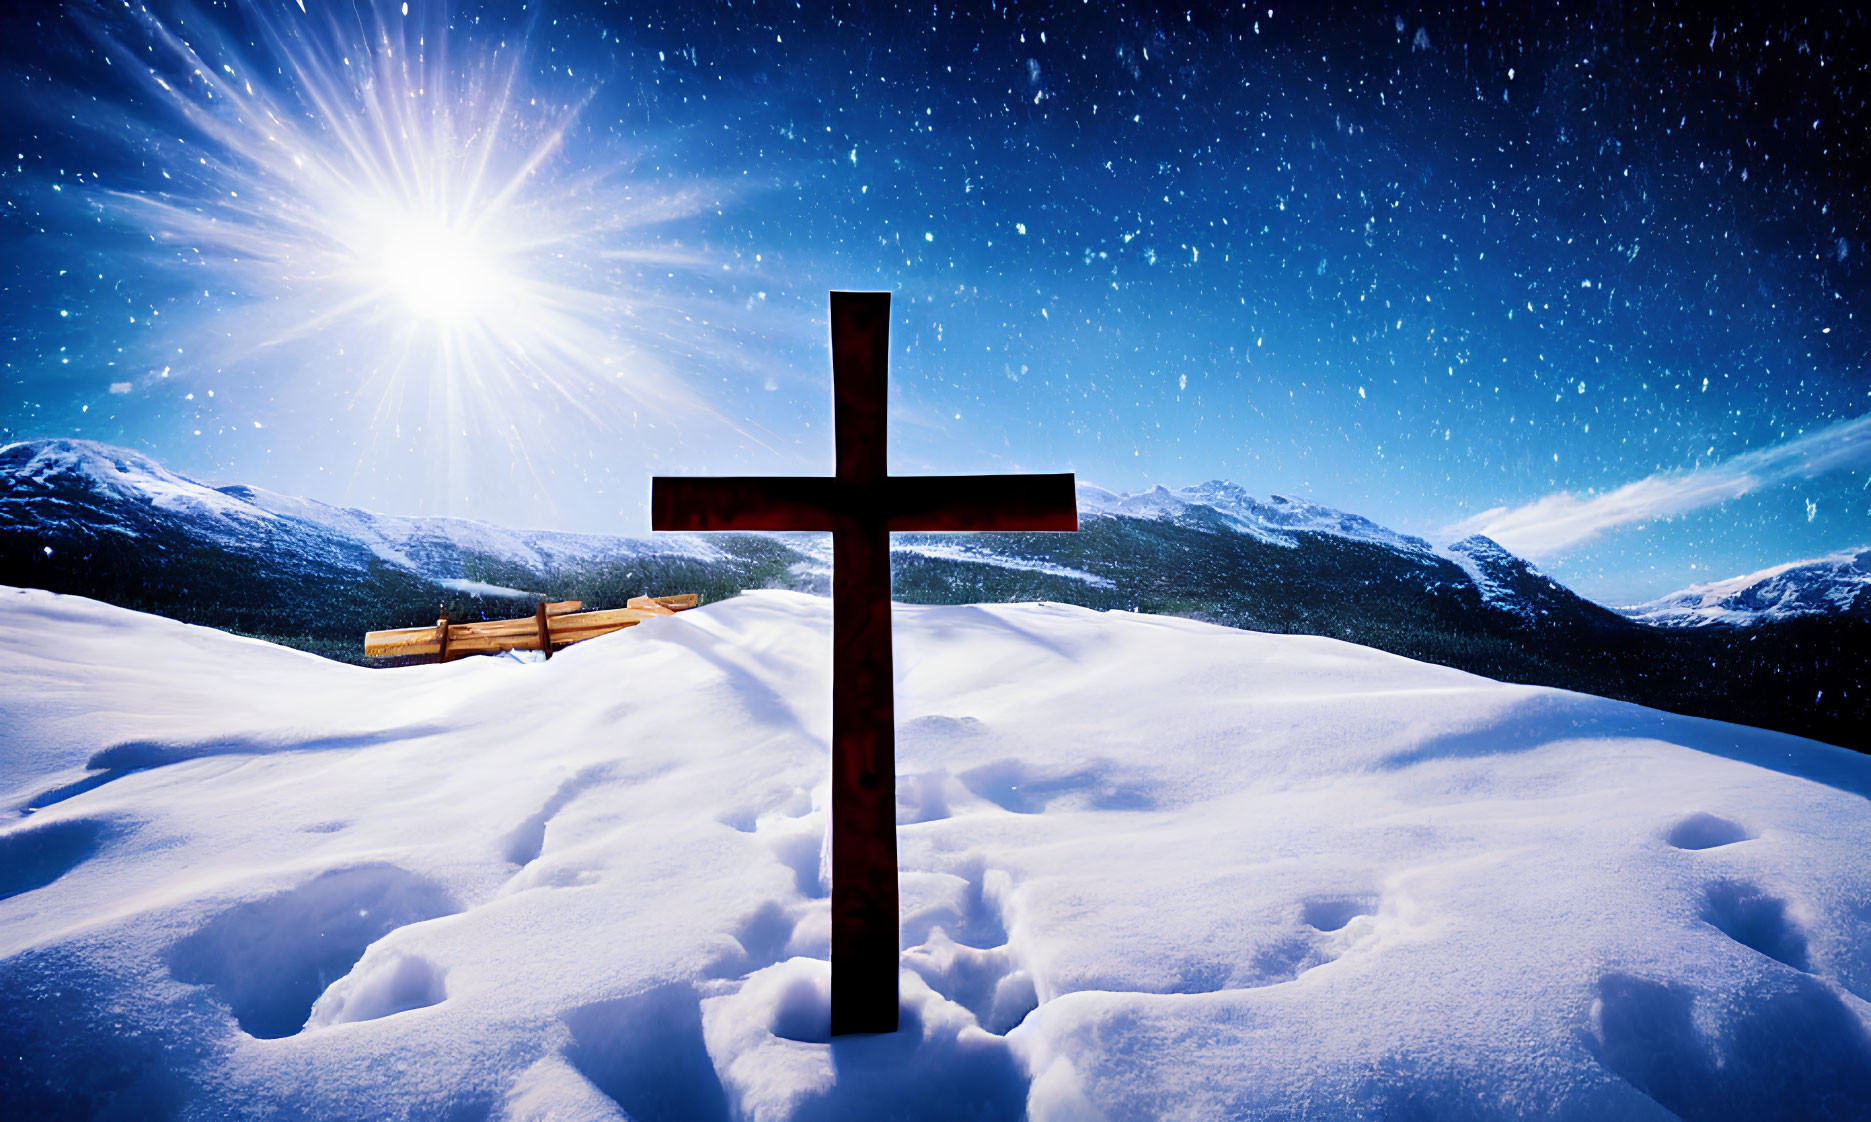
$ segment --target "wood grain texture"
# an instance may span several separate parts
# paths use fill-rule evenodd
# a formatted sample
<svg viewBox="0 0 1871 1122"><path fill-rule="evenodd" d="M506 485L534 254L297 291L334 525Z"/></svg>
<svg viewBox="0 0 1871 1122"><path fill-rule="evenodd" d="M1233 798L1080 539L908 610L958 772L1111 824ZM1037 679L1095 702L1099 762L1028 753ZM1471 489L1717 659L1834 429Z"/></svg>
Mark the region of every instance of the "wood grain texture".
<svg viewBox="0 0 1871 1122"><path fill-rule="evenodd" d="M697 606L696 593L672 596L632 598L630 607L588 612L551 612L556 605L546 604L532 616L517 619L477 621L453 624L441 619L436 625L370 632L365 635L365 655L379 658L435 655L446 661L463 654L560 647ZM558 603L578 607L577 600Z"/></svg>

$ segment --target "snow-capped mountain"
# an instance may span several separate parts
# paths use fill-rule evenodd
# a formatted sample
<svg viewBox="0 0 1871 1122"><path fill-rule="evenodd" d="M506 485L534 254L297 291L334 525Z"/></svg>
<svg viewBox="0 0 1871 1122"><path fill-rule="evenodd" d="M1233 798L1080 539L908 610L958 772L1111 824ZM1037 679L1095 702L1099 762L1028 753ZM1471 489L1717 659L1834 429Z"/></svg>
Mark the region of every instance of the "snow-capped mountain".
<svg viewBox="0 0 1871 1122"><path fill-rule="evenodd" d="M820 542L797 536L764 538L762 549L779 551L783 566L761 565L748 556L750 536L657 535L645 538L515 530L463 518L388 516L237 484L215 487L173 472L142 453L79 439L17 442L0 449L0 527L39 544L33 566L50 573L68 562L72 551L94 568L99 553L130 546L147 561L165 562L210 548L262 562L271 571L358 580L387 571L410 576L445 591L484 598L528 594L573 582L608 567L661 560L720 570L750 585L822 586L830 558ZM1078 487L1083 535L899 535L895 552L918 572L933 564L953 582L1000 586L1052 577L1029 598L1078 600L1071 587L1136 599L1140 566L1171 576L1183 593L1200 592L1209 575L1179 571L1179 555L1214 552L1202 540L1267 554L1263 564L1290 594L1301 595L1324 554L1362 588L1398 583L1417 595L1454 594L1509 619L1531 624L1554 615L1592 614L1586 603L1486 538L1470 538L1439 550L1423 539L1398 533L1365 518L1283 495L1261 500L1219 479L1193 487L1120 494L1087 484ZM1174 528L1197 532L1197 540L1141 541L1133 523L1155 523L1155 539ZM1019 598L1017 589L985 590L987 599ZM922 599L912 579L899 591L908 599Z"/></svg>
<svg viewBox="0 0 1871 1122"><path fill-rule="evenodd" d="M1324 635L1500 679L1554 686L1856 744L1867 726L1864 659L1841 653L1871 646L1863 616L1768 622L1746 631L1646 626L1580 597L1483 536L1438 545L1308 501L1280 496L1260 500L1228 482L1124 494L1082 485L1079 533L899 534L893 540L893 595L899 602L929 604L1046 601L1187 617L1265 632ZM441 609L456 619L511 617L515 598L541 594L611 608L636 595L695 591L708 603L754 588L828 591L829 543L825 535L659 535L637 538L514 530L463 519L390 517L238 485L212 486L166 469L145 455L84 441L40 440L0 446L0 584L75 593L143 611L254 635L340 659L361 661L364 631L429 623Z"/></svg>
<svg viewBox="0 0 1871 1122"><path fill-rule="evenodd" d="M243 549L265 541L346 568L368 568L370 557L441 583L470 581L463 559L480 555L544 574L647 553L720 560L724 554L713 544L698 535L661 535L648 540L546 531L513 530L472 519L381 515L238 484L216 488L171 471L142 453L83 440L24 441L0 448L0 479L4 479L3 503L12 508L30 508L37 500L68 516L85 504L116 515L89 523L97 533L141 537L153 522L183 523L198 537Z"/></svg>
<svg viewBox="0 0 1871 1122"><path fill-rule="evenodd" d="M1679 627L1749 627L1768 622L1820 616L1851 615L1871 620L1871 548L1859 547L1815 559L1793 562L1720 581L1695 585L1646 603L1620 608L1625 615L1648 624Z"/></svg>
<svg viewBox="0 0 1871 1122"><path fill-rule="evenodd" d="M392 517L237 485L215 487L169 470L144 454L87 441L57 439L21 442L0 447L0 583L78 593L146 611L267 637L339 657L359 658L362 632L434 619L440 604L455 618L513 614L511 600L546 593L607 604L676 585L715 598L752 586L815 588L809 560L779 544L746 536L659 535L646 539L509 529L468 519Z"/></svg>
<svg viewBox="0 0 1871 1122"><path fill-rule="evenodd" d="M1401 549L1429 552L1433 549L1425 539L1397 533L1363 517L1345 513L1304 500L1274 495L1264 502L1231 482L1216 480L1172 491L1162 485L1139 493L1115 493L1086 483L1078 486L1078 505L1082 519L1111 516L1176 519L1200 508L1212 512L1231 527L1274 544L1297 547L1297 533L1329 533L1356 540L1369 541Z"/></svg>
<svg viewBox="0 0 1871 1122"><path fill-rule="evenodd" d="M1536 626L1555 617L1615 626L1614 618L1485 537L1477 535L1439 547L1417 536L1399 533L1361 516L1277 494L1263 501L1230 482L1217 480L1174 490L1161 486L1135 493L1116 493L1086 483L1078 486L1081 538L1059 540L1062 549L1097 539L1100 521L1153 523L1207 533L1235 548L1259 555L1261 566L1278 572L1281 587L1298 595L1323 572L1337 571L1363 589L1394 584L1400 591L1419 596L1452 595L1501 617L1494 621ZM1032 548L1018 536L987 535L970 544L971 560L1031 561L1014 553ZM1095 559L1082 568L1064 570L1107 588L1135 585L1137 557L1122 557L1115 572L1103 570ZM906 535L897 545L898 554L926 551L916 538ZM1175 574L1174 552L1188 552L1185 546L1171 549L1165 570Z"/></svg>

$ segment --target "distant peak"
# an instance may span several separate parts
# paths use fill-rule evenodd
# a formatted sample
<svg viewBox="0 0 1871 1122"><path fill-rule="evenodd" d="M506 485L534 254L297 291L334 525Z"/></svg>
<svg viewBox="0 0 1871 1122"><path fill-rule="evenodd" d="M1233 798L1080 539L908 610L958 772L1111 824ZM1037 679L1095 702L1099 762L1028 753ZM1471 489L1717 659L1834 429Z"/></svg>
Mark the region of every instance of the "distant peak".
<svg viewBox="0 0 1871 1122"><path fill-rule="evenodd" d="M1449 545L1448 549L1474 556L1502 556L1513 557L1512 553L1487 536L1478 533L1469 535Z"/></svg>
<svg viewBox="0 0 1871 1122"><path fill-rule="evenodd" d="M171 510L215 517L272 518L270 514L239 500L246 497L223 492L165 467L143 452L76 438L47 438L14 442L0 448L0 470L13 479L50 487L75 487Z"/></svg>
<svg viewBox="0 0 1871 1122"><path fill-rule="evenodd" d="M11 463L31 459L86 461L99 461L110 464L118 470L129 470L127 465L132 464L139 468L154 471L164 470L152 457L140 451L109 445L87 439L62 437L22 440L0 446L0 457Z"/></svg>
<svg viewBox="0 0 1871 1122"><path fill-rule="evenodd" d="M1871 547L1860 545L1816 558L1787 562L1739 576L1689 586L1649 602L1620 608L1620 613L1647 623L1694 627L1713 625L1739 626L1807 616L1824 616L1862 613L1871 599Z"/></svg>
<svg viewBox="0 0 1871 1122"><path fill-rule="evenodd" d="M1270 501L1259 500L1239 485L1226 480L1213 479L1197 485L1175 489L1159 484L1137 493L1116 493L1087 484L1079 484L1080 508L1084 514L1172 520L1187 516L1191 507L1207 508L1237 530L1285 546L1297 545L1294 533L1327 534L1417 552L1433 552L1429 542L1411 535L1401 534L1361 516L1340 511L1308 500L1273 494Z"/></svg>

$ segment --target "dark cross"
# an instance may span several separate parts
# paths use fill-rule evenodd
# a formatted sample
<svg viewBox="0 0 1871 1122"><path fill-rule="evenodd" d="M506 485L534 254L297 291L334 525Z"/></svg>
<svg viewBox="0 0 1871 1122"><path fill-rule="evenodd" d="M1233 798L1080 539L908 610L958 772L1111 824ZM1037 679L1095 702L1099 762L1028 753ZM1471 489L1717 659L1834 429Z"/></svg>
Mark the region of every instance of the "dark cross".
<svg viewBox="0 0 1871 1122"><path fill-rule="evenodd" d="M654 478L652 497L653 529L686 531L832 531L834 541L831 851L832 967L831 1030L834 1034L895 1031L898 1024L898 898L889 542L891 531L1074 531L1078 527L1072 474L923 477L890 477L886 469L886 408L890 293L831 292L830 313L835 415L836 473L834 477Z"/></svg>

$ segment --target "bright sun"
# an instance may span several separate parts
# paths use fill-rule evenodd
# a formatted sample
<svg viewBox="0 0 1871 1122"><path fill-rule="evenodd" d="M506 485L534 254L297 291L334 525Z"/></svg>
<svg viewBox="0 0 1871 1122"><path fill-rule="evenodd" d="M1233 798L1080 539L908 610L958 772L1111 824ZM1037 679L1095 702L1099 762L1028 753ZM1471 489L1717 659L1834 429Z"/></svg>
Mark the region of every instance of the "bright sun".
<svg viewBox="0 0 1871 1122"><path fill-rule="evenodd" d="M233 305L210 332L228 364L267 372L281 388L348 386L343 415L359 428L356 445L399 459L419 444L443 510L465 500L469 464L515 464L524 472L565 436L567 419L605 433L636 425L638 413L706 415L694 395L642 341L655 335L660 298L639 278L693 274L695 255L650 244L647 226L700 213L717 202L700 188L663 189L624 178L625 156L587 134L566 150L582 103L547 102L522 91L528 51L478 36L452 46L447 20L378 19L394 7L363 4L341 19L300 18L291 4L253 13L260 32L243 40L203 31L186 40L145 8L132 6L106 43L115 64L146 78L152 98L182 121L187 143L160 142L165 190L108 192L104 200L132 227L171 247L190 270L206 266ZM173 134L150 127L150 144Z"/></svg>
<svg viewBox="0 0 1871 1122"><path fill-rule="evenodd" d="M427 217L411 217L384 231L368 261L370 278L381 293L397 301L405 311L439 326L465 328L477 324L499 307L504 293L512 289L517 281L504 267L499 254L472 230Z"/></svg>

